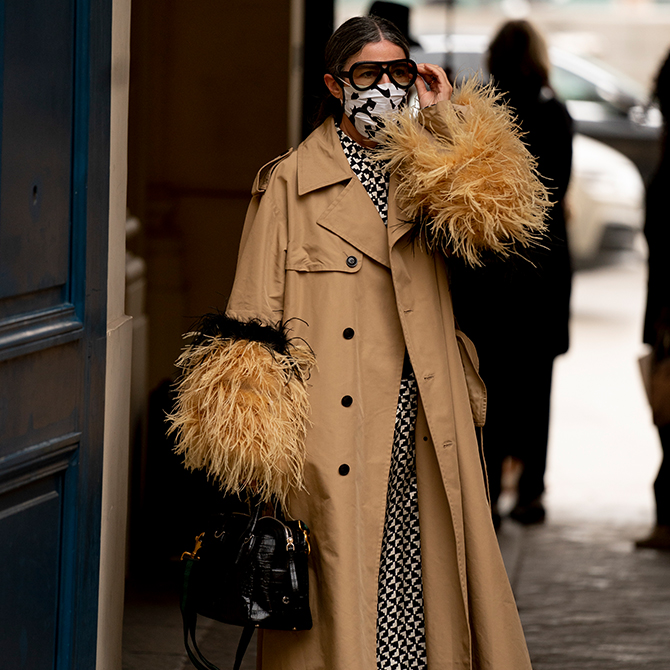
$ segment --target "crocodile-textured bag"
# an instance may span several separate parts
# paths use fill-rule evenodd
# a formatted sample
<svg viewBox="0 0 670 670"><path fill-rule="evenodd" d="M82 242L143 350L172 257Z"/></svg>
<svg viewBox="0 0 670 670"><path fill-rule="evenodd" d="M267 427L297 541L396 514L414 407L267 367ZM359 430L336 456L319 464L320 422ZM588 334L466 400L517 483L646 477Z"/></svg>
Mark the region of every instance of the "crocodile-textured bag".
<svg viewBox="0 0 670 670"><path fill-rule="evenodd" d="M181 603L185 646L192 664L200 670L217 669L203 657L196 643L196 626L198 614L226 623L245 627L236 654L234 670L238 670L255 628L286 630L306 630L312 627L309 599L308 579L309 529L300 520L286 520L280 508L275 507L273 516L262 515L266 507L254 500L250 506L251 512L235 510L232 506L225 512L216 516L209 526L196 539L194 552L185 552L181 557L185 562Z"/></svg>

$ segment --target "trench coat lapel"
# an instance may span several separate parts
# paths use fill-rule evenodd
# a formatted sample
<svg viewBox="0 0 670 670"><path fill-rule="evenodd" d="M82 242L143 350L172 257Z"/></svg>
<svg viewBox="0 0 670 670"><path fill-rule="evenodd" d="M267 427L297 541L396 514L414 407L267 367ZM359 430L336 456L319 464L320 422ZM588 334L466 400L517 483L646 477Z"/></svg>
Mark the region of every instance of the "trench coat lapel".
<svg viewBox="0 0 670 670"><path fill-rule="evenodd" d="M357 178L353 178L336 199L318 219L317 223L327 229L341 237L367 255L385 266L390 268L389 255L386 239L386 228L376 208L372 202L364 187Z"/></svg>
<svg viewBox="0 0 670 670"><path fill-rule="evenodd" d="M416 377L422 405L433 425L440 425L440 433L431 433L437 462L439 466L453 524L456 549L460 570L460 585L466 619L468 615L468 596L465 568L464 528L459 461L457 452L456 417L463 416L462 409L454 406L455 398L434 380L449 380L449 389L457 388L461 381L461 371L451 369L452 361L460 361L453 324L450 298L446 298L448 304L443 303L449 285L440 283L440 277L447 277L446 267L437 267L445 261L438 256L417 251L409 241L408 234L414 225L406 222L409 217L398 207L395 198L397 179L392 175L389 191L388 243L394 287L403 334ZM435 357L433 348L425 346L426 333L441 333L444 338L443 350L447 355Z"/></svg>
<svg viewBox="0 0 670 670"><path fill-rule="evenodd" d="M408 217L398 207L395 199L395 195L398 185L398 180L396 175L392 174L390 179L389 190L389 196L388 217L387 221L388 229L388 245L390 249L405 235L412 229L412 224L407 222Z"/></svg>
<svg viewBox="0 0 670 670"><path fill-rule="evenodd" d="M386 228L375 206L361 183L355 176L350 167L339 141L333 120L329 119L326 123L311 135L298 149L298 194L302 196L313 191L347 181L346 185L317 219L317 223L345 240L367 255L385 266L390 268Z"/></svg>

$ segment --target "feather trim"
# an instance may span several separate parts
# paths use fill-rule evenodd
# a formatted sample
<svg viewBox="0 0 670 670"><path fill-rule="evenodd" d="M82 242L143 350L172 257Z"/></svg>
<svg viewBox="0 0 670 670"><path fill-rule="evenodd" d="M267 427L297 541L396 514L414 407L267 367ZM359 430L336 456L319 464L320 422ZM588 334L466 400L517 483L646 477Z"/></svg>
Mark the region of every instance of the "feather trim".
<svg viewBox="0 0 670 670"><path fill-rule="evenodd" d="M170 424L169 433L176 433L176 453L184 455L184 466L190 470L204 469L226 493L237 494L251 487L263 502L275 498L285 506L290 490L304 488L305 437L308 423L309 407L306 381L316 360L308 345L296 345L289 339L285 325L269 326L257 320L237 321L221 314L212 314L201 320L190 344L182 353L176 364L184 372L177 386L176 409L167 417Z"/></svg>
<svg viewBox="0 0 670 670"><path fill-rule="evenodd" d="M546 227L544 216L551 204L547 190L538 177L535 160L521 141L521 133L511 113L491 84L484 86L475 78L470 78L453 94L452 105L441 105L436 125L448 128L448 137L429 133L416 121L416 113L408 108L394 116L395 123L387 123L376 153L376 160L385 161L399 179L396 197L399 206L417 227L415 234L430 249L456 254L473 266L482 265L482 252L491 251L503 256L517 253L518 248L539 244ZM468 106L461 112L455 105Z"/></svg>

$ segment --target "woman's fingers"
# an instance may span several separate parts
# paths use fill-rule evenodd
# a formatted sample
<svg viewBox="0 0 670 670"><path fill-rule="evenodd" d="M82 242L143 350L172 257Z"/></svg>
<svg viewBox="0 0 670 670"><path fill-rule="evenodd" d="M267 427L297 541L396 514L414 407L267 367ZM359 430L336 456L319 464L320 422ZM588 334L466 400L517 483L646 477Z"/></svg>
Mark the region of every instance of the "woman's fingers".
<svg viewBox="0 0 670 670"><path fill-rule="evenodd" d="M415 84L419 98L423 95L430 92L430 90L426 85L423 78L420 76L416 78Z"/></svg>
<svg viewBox="0 0 670 670"><path fill-rule="evenodd" d="M446 73L443 68L433 64L427 63L421 63L417 65L417 69L420 75L431 82L435 81L444 84L449 85Z"/></svg>
<svg viewBox="0 0 670 670"><path fill-rule="evenodd" d="M416 86L421 108L435 104L443 100L449 100L453 90L451 85L444 70L439 66L427 63L421 63L417 65L417 69L420 76L416 82Z"/></svg>

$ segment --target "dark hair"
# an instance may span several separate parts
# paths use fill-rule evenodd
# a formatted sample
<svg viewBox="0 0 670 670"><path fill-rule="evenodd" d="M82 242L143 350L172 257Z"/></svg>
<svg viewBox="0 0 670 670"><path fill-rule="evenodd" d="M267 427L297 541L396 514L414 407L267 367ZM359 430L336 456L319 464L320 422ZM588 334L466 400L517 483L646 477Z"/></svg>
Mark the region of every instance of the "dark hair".
<svg viewBox="0 0 670 670"><path fill-rule="evenodd" d="M658 72L655 79L654 85L653 96L658 102L666 127L670 121L670 51Z"/></svg>
<svg viewBox="0 0 670 670"><path fill-rule="evenodd" d="M363 49L367 44L380 42L386 40L401 48L405 52L405 57L409 58L409 45L407 40L394 24L387 20L376 16L352 17L340 26L331 36L325 48L325 63L327 72L336 77L342 73L348 60ZM339 122L342 114L342 104L328 92L321 105L314 123L315 128L331 115Z"/></svg>
<svg viewBox="0 0 670 670"><path fill-rule="evenodd" d="M549 86L550 61L545 40L539 32L526 20L507 21L500 29L490 44L488 52L488 68L498 89L512 98L527 97L537 97L542 87Z"/></svg>
<svg viewBox="0 0 670 670"><path fill-rule="evenodd" d="M652 99L657 101L663 118L663 129L661 139L661 165L665 164L670 154L670 55L670 51L655 77Z"/></svg>

